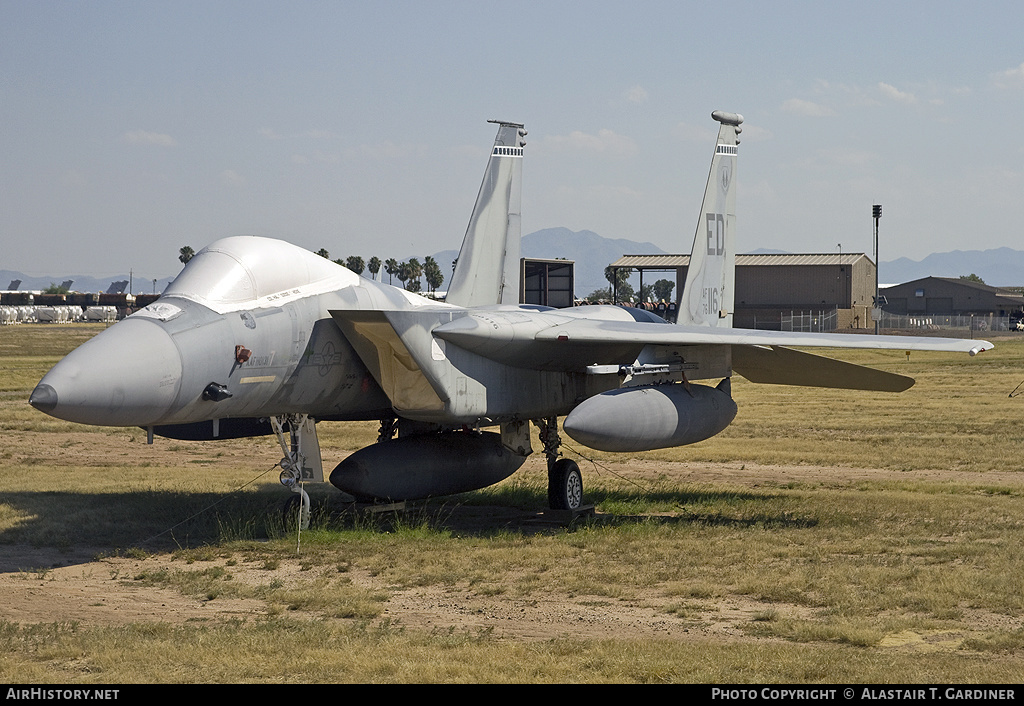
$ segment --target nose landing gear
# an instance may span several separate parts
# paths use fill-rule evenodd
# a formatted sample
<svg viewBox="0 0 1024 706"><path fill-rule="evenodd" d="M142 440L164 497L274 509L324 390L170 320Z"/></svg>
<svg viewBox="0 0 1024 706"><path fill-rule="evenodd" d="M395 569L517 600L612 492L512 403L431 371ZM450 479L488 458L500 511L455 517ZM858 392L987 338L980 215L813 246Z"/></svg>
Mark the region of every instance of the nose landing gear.
<svg viewBox="0 0 1024 706"><path fill-rule="evenodd" d="M308 529L310 518L310 500L302 484L307 481L323 481L322 464L315 426L315 420L306 415L283 415L272 417L270 420L284 455L279 463L281 467L280 482L294 493L284 504L283 515L286 528L290 527L294 519L299 530ZM285 435L285 425L288 429L288 439Z"/></svg>

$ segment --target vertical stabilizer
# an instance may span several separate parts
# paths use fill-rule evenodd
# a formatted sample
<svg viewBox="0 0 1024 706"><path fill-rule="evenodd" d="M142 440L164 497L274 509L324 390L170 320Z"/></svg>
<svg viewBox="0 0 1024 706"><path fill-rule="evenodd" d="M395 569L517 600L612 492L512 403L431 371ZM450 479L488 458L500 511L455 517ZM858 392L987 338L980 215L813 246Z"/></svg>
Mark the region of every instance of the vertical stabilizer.
<svg viewBox="0 0 1024 706"><path fill-rule="evenodd" d="M498 124L499 128L446 297L448 303L469 307L474 306L518 303L521 241L520 212L521 208L522 162L526 132L521 124L499 121L488 121Z"/></svg>
<svg viewBox="0 0 1024 706"><path fill-rule="evenodd" d="M715 110L711 118L721 123L692 250L685 284L681 291L678 312L678 324L685 325L731 327L733 318L735 279L736 170L738 135L741 131L742 115Z"/></svg>

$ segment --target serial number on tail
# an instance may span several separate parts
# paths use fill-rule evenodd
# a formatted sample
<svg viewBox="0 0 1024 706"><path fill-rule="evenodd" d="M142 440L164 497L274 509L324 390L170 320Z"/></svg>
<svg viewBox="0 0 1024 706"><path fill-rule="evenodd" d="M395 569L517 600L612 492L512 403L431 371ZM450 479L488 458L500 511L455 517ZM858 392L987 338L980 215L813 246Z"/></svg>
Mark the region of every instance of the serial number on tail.
<svg viewBox="0 0 1024 706"><path fill-rule="evenodd" d="M701 299L702 313L706 316L711 316L718 315L721 309L720 305L723 295L722 290L712 287L707 287L701 289Z"/></svg>

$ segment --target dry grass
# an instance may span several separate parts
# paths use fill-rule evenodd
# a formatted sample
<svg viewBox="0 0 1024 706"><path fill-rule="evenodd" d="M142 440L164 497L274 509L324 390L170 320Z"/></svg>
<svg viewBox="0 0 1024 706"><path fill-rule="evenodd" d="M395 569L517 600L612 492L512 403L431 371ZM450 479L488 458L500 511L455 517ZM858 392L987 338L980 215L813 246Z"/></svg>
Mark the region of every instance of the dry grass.
<svg viewBox="0 0 1024 706"><path fill-rule="evenodd" d="M354 519L344 513L330 488L313 489L319 511L303 539L297 572L295 538L279 524L276 473L241 492L233 492L280 456L273 439L196 444L163 441L149 448L140 430L91 429L47 420L23 403L31 387L60 354L59 337L33 343L38 326L0 330L0 369L15 371L0 387L0 426L10 443L0 456L0 543L99 548L167 559L120 581L169 588L207 602L246 600L264 606L262 617L181 625L150 623L98 626L70 623L0 624L0 678L22 682L574 682L1016 682L1024 665L1024 476L1021 471L1021 398L1007 395L1024 377L1024 343L1004 339L982 356L858 352L842 357L918 377L918 385L900 396L733 384L740 411L735 424L719 437L693 447L637 455L635 460L578 449L602 465L581 464L602 519L565 530L475 520L474 509L541 508L545 503L543 464L534 463L495 488L418 505L400 518ZM462 600L539 601L553 597L599 616L621 606L657 612L692 635L686 640L639 640L624 634L589 640L555 632L548 641L509 639L481 629L406 628L383 611L397 595L429 590ZM374 440L375 424L320 425L325 456L332 459ZM708 463L794 466L789 481L769 472L756 482L698 480ZM699 636L724 620L733 627L731 639ZM887 469L883 474L822 474L819 469ZM742 618L726 612L736 602L753 607ZM911 650L909 636L931 647Z"/></svg>
<svg viewBox="0 0 1024 706"><path fill-rule="evenodd" d="M916 683L989 682L1008 675L993 668L992 659L975 659L953 654L935 654L923 662L918 655L876 652L828 644L808 646L783 643L760 643L741 645L669 643L628 640L579 641L558 639L545 643L505 643L480 634L453 632L414 634L392 625L344 625L307 621L273 620L258 624L234 623L196 627L157 624L86 629L69 623L26 627L0 626L0 646L6 655L0 663L0 677L19 683L480 683L758 683L784 681L788 683L893 683L893 674L911 675Z"/></svg>

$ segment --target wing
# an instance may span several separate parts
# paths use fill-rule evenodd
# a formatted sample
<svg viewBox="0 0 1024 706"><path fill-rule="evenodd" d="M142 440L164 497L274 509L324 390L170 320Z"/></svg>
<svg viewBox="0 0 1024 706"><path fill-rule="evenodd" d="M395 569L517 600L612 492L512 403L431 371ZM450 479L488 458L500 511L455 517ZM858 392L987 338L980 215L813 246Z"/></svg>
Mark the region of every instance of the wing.
<svg viewBox="0 0 1024 706"><path fill-rule="evenodd" d="M697 345L704 344L727 345L781 346L937 351L966 352L973 356L994 346L988 341L963 339L928 337L860 335L855 334L787 332L725 328L713 329L695 327L652 324L645 322L577 320L539 331L536 336L537 341L553 340L580 345L629 341L651 345Z"/></svg>
<svg viewBox="0 0 1024 706"><path fill-rule="evenodd" d="M925 337L786 332L670 325L641 321L608 320L551 314L519 315L514 321L494 313L465 316L434 329L434 336L505 364L549 370L583 371L594 366L629 365L647 352L668 351L686 362L688 351L718 351L726 361L725 370L719 365L708 375L693 374L692 379L729 374L730 369L755 382L870 390L901 391L913 385L913 379L792 349L788 347L884 349L893 350L965 352L971 355L994 347L989 341Z"/></svg>

